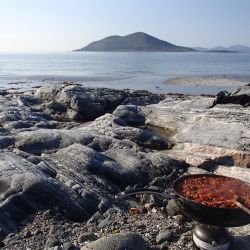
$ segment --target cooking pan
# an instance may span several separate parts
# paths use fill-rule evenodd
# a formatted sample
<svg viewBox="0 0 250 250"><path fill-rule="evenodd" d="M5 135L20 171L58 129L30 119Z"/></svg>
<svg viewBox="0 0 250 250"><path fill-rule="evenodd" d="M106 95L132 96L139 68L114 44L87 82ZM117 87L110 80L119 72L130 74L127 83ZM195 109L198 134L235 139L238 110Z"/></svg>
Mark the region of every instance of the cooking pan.
<svg viewBox="0 0 250 250"><path fill-rule="evenodd" d="M193 175L186 175L179 178L174 181L172 186L173 194L165 193L158 190L143 188L135 189L123 192L115 196L118 199L125 198L125 197L136 194L156 194L168 199L175 199L181 213L188 217L192 218L194 220L204 224L211 225L219 227L236 227L245 225L250 223L250 216L240 208L220 208L202 204L186 198L179 193L177 188L185 179L197 177L206 177L210 176L225 177L225 176L220 175L206 174L197 174ZM226 177L235 180L240 181L240 180L230 177ZM249 185L248 183L241 181L242 183Z"/></svg>

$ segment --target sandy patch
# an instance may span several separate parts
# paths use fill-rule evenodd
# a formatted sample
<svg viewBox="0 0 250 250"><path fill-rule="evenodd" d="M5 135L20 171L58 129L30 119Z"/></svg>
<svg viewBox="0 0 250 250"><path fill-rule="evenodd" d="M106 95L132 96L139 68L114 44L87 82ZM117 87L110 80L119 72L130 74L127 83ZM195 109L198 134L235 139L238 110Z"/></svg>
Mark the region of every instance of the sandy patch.
<svg viewBox="0 0 250 250"><path fill-rule="evenodd" d="M237 77L234 78L230 77L220 77L200 76L197 77L195 76L190 77L189 76L187 77L181 77L173 78L167 81L166 84L180 85L183 86L232 86L239 87L248 84L250 80L244 79L237 79Z"/></svg>

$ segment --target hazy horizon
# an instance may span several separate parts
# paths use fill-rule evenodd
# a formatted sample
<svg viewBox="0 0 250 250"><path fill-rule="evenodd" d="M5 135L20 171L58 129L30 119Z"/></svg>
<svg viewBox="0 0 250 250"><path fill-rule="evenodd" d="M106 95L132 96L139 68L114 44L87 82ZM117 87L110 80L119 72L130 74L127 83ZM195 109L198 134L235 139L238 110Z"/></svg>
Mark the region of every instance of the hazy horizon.
<svg viewBox="0 0 250 250"><path fill-rule="evenodd" d="M30 0L13 0L9 1L0 2L0 8L1 12L0 19L0 52L14 52L65 52L81 48L94 41L102 39L108 36L117 35L122 36L137 32L143 32L176 45L188 47L200 47L211 48L219 46L229 47L236 44L250 46L250 37L249 33L250 23L250 1L246 0L237 1L233 0L208 1L192 0L188 1L184 0L158 0L154 2L149 0L140 0L136 1L128 0L119 1L113 0L76 0L72 1L64 0L38 0L34 1Z"/></svg>

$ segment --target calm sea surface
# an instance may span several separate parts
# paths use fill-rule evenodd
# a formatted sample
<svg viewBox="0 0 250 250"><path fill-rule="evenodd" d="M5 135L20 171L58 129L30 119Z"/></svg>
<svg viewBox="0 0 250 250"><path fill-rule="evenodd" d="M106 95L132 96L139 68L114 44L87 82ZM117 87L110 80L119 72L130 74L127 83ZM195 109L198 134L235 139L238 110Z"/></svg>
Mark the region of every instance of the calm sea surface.
<svg viewBox="0 0 250 250"><path fill-rule="evenodd" d="M213 87L200 87L176 86L168 84L167 81L172 78L187 76L235 76L239 78L250 80L250 53L207 53L191 52L187 53L135 52L65 52L66 53L36 54L0 54L0 88L29 88L40 85L47 84L54 84L61 81L78 82L84 86L93 87L99 87L141 89L146 89L155 92L174 92L195 94L204 93L216 93L223 88Z"/></svg>

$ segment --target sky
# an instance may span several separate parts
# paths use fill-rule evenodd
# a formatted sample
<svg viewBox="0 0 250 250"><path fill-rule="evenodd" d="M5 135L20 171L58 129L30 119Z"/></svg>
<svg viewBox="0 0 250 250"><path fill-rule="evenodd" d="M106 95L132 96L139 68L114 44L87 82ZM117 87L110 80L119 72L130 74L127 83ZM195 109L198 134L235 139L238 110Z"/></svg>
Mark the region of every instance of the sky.
<svg viewBox="0 0 250 250"><path fill-rule="evenodd" d="M210 48L216 46L230 46L236 44L241 44L250 46L250 0L0 0L0 52L41 52L72 51L70 50L81 48L89 43L111 35L125 35L140 31L144 32L166 41L182 46L194 47L199 46Z"/></svg>

